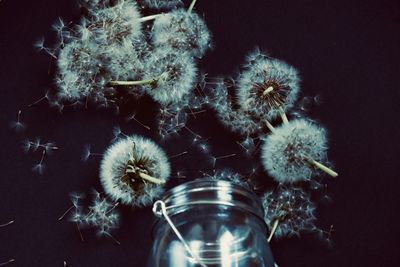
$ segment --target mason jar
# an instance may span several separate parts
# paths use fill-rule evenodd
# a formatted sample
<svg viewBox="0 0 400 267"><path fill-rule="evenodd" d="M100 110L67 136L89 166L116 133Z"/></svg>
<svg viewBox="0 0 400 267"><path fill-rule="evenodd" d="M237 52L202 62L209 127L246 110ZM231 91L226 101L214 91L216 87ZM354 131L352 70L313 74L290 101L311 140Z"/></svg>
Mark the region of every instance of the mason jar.
<svg viewBox="0 0 400 267"><path fill-rule="evenodd" d="M263 219L263 209L260 199L250 190L242 186L226 181L206 179L199 179L178 186L165 193L162 200L155 203L153 211L160 217L153 230L154 242L149 258L148 267L218 267L274 267L273 258L267 238L268 229Z"/></svg>

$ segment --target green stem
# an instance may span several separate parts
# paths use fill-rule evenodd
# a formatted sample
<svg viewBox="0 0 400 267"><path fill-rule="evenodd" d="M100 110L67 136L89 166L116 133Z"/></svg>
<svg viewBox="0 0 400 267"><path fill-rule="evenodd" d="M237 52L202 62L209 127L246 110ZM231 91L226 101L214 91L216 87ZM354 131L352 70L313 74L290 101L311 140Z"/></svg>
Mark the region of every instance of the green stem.
<svg viewBox="0 0 400 267"><path fill-rule="evenodd" d="M279 219L275 219L273 223L273 225L269 236L267 240L269 242L271 241L274 234L275 233L280 222Z"/></svg>
<svg viewBox="0 0 400 267"><path fill-rule="evenodd" d="M275 129L271 123L267 120L265 120L265 123L268 129L273 133L275 132Z"/></svg>
<svg viewBox="0 0 400 267"><path fill-rule="evenodd" d="M151 15L143 17L139 19L139 22L142 22L140 23L144 22L157 19L159 17L165 14L154 14L156 15Z"/></svg>
<svg viewBox="0 0 400 267"><path fill-rule="evenodd" d="M338 175L338 173L329 168L321 163L311 158L307 158L307 161L324 172L333 177L337 177Z"/></svg>
<svg viewBox="0 0 400 267"><path fill-rule="evenodd" d="M123 86L138 85L142 85L149 84L153 83L157 81L156 79L148 79L148 80L130 81L110 81L110 83L109 84L113 86Z"/></svg>
<svg viewBox="0 0 400 267"><path fill-rule="evenodd" d="M192 1L189 7L187 12L190 13L191 13L197 1L198 0L192 0Z"/></svg>
<svg viewBox="0 0 400 267"><path fill-rule="evenodd" d="M289 122L285 112L284 111L282 107L280 107L279 110L280 115L284 124L288 124Z"/></svg>
<svg viewBox="0 0 400 267"><path fill-rule="evenodd" d="M139 176L143 179L153 183L159 185L165 184L166 182L165 180L156 178L142 172L139 172Z"/></svg>

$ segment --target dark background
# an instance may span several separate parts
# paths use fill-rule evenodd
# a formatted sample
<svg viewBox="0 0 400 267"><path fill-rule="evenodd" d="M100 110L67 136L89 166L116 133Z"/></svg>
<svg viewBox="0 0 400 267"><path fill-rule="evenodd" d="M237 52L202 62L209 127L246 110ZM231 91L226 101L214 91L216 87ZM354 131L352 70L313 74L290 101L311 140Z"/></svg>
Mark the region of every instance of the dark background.
<svg viewBox="0 0 400 267"><path fill-rule="evenodd" d="M246 53L258 46L297 68L302 76L302 96L320 96L322 103L310 110L309 115L328 128L330 140L329 156L340 176L336 179L324 178L332 203L318 203L318 226L327 230L332 223L335 229L330 246L313 235L272 242L272 248L279 267L325 266L400 266L399 235L399 177L398 167L399 137L398 117L400 98L400 5L399 1L379 0L341 1L199 0L196 9L205 19L214 36L215 49L207 54L201 65L210 76L233 75L243 61ZM85 163L81 161L81 155L85 144L91 144L93 150L103 152L113 137L112 132L113 126L120 126L126 134L139 133L156 140L171 155L187 150L189 154L171 161L174 171L184 171L190 179L200 176L199 170L212 171L207 156L191 145L192 134L184 130L181 136L162 142L156 134L154 117L158 107L145 99L137 108L138 118L152 127L151 132L132 122L126 123L123 116L101 109L67 109L61 114L42 103L28 110L26 106L43 95L46 89L52 87L52 77L47 74L50 58L34 51L33 42L44 35L50 45L54 39L51 26L59 16L68 21L79 22L80 12L74 0L37 0L33 1L1 0L0 5L0 46L1 134L0 223L13 219L16 223L0 230L0 262L15 258L14 266L61 266L65 259L70 266L144 266L152 243L150 232L153 216L149 208L140 209L120 208L122 218L120 228L112 233L123 244L119 247L107 238L98 239L92 231L84 230L85 243L81 242L74 226L66 221L58 222L57 218L70 206L69 192L90 192L91 187L101 190L97 177L100 158L94 158ZM259 160L245 157L236 143L239 138L223 128L210 111L187 125L208 139L213 156L238 152L238 156L217 162L217 168L229 167L246 175ZM45 159L46 169L43 175L34 174L30 168L40 160L40 153L23 154L22 141L38 137L45 141L54 141L61 149ZM9 123L15 120L19 109L24 109L22 120L29 126L23 134L17 134L9 128ZM270 180L260 168L256 175L261 179ZM182 182L175 179L170 185Z"/></svg>

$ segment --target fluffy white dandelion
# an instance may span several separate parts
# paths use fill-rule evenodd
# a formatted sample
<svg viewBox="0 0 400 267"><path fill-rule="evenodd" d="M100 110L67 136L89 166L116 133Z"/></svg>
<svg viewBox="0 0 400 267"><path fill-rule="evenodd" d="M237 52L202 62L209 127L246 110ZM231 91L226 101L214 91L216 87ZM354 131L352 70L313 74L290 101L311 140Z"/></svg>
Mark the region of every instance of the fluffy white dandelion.
<svg viewBox="0 0 400 267"><path fill-rule="evenodd" d="M141 16L138 10L136 3L132 1L120 1L114 6L102 9L97 9L92 11L89 27L92 33L94 42L98 44L107 45L123 42L125 39L130 40L134 40L142 34L141 27L141 22L140 20Z"/></svg>
<svg viewBox="0 0 400 267"><path fill-rule="evenodd" d="M309 195L300 188L292 187L288 188L281 186L276 189L265 193L262 198L262 202L264 209L264 219L270 229L270 234L267 241L270 241L274 235L277 238L289 237L295 235L299 236L301 231L312 231L317 230L315 223L315 205L311 200Z"/></svg>
<svg viewBox="0 0 400 267"><path fill-rule="evenodd" d="M163 191L162 185L166 182L170 174L170 165L167 157L162 149L152 141L136 135L134 135L120 139L108 148L101 163L100 174L100 179L105 191L113 201L119 201L123 204L134 206L145 206L151 204L154 199L159 196Z"/></svg>
<svg viewBox="0 0 400 267"><path fill-rule="evenodd" d="M257 133L263 130L264 127L260 120L251 116L250 114L241 109L236 109L232 100L232 97L229 95L227 85L222 81L217 83L213 86L212 95L212 101L209 103L216 112L218 117L222 124L231 130L238 133L242 135L249 135Z"/></svg>
<svg viewBox="0 0 400 267"><path fill-rule="evenodd" d="M189 52L194 56L200 58L202 57L210 46L211 34L204 21L198 14L182 9L177 9L157 18L154 22L151 34L153 44L158 47L162 47L169 46L181 52Z"/></svg>
<svg viewBox="0 0 400 267"><path fill-rule="evenodd" d="M122 86L132 85L143 86L149 95L163 106L173 103L179 103L194 89L197 75L197 68L193 58L187 53L181 53L169 48L161 48L153 50L154 51L147 60L146 65L142 81L113 81L109 83L112 85L124 85Z"/></svg>
<svg viewBox="0 0 400 267"><path fill-rule="evenodd" d="M319 169L326 172L332 176L338 176L336 173L320 163L327 161L327 141L325 129L314 124L304 119L294 120L275 129L273 133L267 136L262 147L262 163L267 172L279 183L294 183L300 181L309 180L316 172Z"/></svg>
<svg viewBox="0 0 400 267"><path fill-rule="evenodd" d="M268 120L272 120L281 114L286 122L286 118L284 112L291 108L296 100L298 95L300 78L299 78L297 70L293 67L280 60L270 58L258 51L250 54L247 59L244 70L240 74L238 78L238 85L237 89L238 101L242 109L260 118Z"/></svg>
<svg viewBox="0 0 400 267"><path fill-rule="evenodd" d="M61 100L75 101L85 97L89 97L100 100L104 99L104 89L107 83L111 78L106 75L101 66L103 64L100 59L99 54L100 48L94 44L85 44L78 40L73 40L65 45L59 52L57 64L58 70L56 78L56 83L59 89L58 96Z"/></svg>
<svg viewBox="0 0 400 267"><path fill-rule="evenodd" d="M172 9L180 6L183 5L182 0L143 0L142 2L144 6L149 8L156 9Z"/></svg>

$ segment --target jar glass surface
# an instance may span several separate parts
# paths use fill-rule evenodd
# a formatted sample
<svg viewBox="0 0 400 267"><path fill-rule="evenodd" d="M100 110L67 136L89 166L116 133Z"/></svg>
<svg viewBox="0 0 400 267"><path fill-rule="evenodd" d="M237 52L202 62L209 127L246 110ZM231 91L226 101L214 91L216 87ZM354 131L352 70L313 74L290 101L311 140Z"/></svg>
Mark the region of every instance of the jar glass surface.
<svg viewBox="0 0 400 267"><path fill-rule="evenodd" d="M185 241L187 246L182 242L164 218L160 218L154 229L154 241L147 267L193 267L197 266L218 267L274 267L274 262L266 236L267 228L263 219L263 212L262 205L258 197L251 191L241 186L224 181L205 179L200 179L175 187L164 195L163 200L167 208L167 214Z"/></svg>

